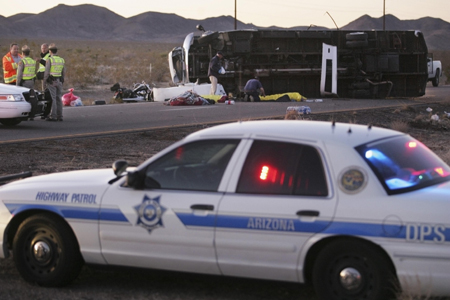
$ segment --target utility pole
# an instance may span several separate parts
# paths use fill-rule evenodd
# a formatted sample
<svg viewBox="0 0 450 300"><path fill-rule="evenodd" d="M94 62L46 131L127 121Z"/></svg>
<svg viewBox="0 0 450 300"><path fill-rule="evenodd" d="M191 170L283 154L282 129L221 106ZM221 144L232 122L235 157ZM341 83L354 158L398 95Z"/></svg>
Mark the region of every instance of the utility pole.
<svg viewBox="0 0 450 300"><path fill-rule="evenodd" d="M385 31L385 0L383 0L383 31Z"/></svg>
<svg viewBox="0 0 450 300"><path fill-rule="evenodd" d="M235 16L234 25L234 29L237 30L237 0L235 0Z"/></svg>

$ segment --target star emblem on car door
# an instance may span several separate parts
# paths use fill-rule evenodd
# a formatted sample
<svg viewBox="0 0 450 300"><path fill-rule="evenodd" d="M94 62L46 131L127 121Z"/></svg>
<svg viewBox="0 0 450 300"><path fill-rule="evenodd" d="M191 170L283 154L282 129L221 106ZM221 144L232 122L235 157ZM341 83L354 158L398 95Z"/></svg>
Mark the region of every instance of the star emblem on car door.
<svg viewBox="0 0 450 300"><path fill-rule="evenodd" d="M138 218L137 225L144 227L150 233L155 229L159 227L164 227L162 221L162 216L166 209L160 205L160 196L153 198L151 198L145 195L141 204L134 207L138 214Z"/></svg>

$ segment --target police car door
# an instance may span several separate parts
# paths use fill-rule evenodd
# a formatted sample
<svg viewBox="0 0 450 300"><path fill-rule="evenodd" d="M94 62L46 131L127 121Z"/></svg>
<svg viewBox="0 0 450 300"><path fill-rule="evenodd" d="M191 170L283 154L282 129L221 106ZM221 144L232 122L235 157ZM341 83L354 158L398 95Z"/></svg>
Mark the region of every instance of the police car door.
<svg viewBox="0 0 450 300"><path fill-rule="evenodd" d="M123 181L116 184L104 195L101 212L100 235L102 252L108 264L219 274L213 242L214 224L219 202L224 194L217 191L229 161L240 140L209 140L189 143L179 146L145 166L139 168L137 172L143 176L143 187L138 189L127 187Z"/></svg>
<svg viewBox="0 0 450 300"><path fill-rule="evenodd" d="M228 191L221 202L218 213L215 238L219 267L224 275L294 281L298 281L297 270L300 252L305 242L315 233L324 230L330 222L334 214L336 202L328 180L329 176L320 149L315 145L263 140L256 140L248 144L249 150L247 156L239 162L234 174L235 181L231 182Z"/></svg>

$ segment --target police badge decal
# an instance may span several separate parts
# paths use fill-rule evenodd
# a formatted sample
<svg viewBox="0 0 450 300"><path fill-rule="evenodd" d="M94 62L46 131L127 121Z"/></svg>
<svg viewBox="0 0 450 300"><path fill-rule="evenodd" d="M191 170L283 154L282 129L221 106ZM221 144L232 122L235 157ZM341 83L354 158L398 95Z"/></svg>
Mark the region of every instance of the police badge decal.
<svg viewBox="0 0 450 300"><path fill-rule="evenodd" d="M145 195L141 204L134 207L138 214L138 218L137 225L141 226L146 229L151 233L153 229L160 227L164 227L162 221L162 216L166 209L160 205L160 196L156 197L152 199Z"/></svg>

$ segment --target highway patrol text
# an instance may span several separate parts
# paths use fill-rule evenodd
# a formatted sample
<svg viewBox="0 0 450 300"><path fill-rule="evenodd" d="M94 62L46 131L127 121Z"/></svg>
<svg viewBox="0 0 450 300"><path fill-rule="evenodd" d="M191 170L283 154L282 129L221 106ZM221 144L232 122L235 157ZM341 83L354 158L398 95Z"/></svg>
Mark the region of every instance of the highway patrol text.
<svg viewBox="0 0 450 300"><path fill-rule="evenodd" d="M45 192L38 192L35 199L37 201L61 202L66 203L92 204L97 204L96 201L96 196L97 195L93 194L73 193L70 198L70 193L65 193Z"/></svg>

